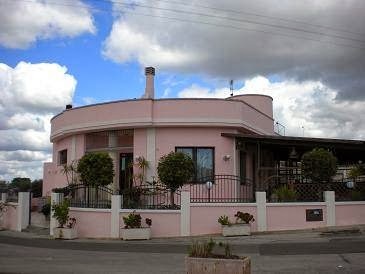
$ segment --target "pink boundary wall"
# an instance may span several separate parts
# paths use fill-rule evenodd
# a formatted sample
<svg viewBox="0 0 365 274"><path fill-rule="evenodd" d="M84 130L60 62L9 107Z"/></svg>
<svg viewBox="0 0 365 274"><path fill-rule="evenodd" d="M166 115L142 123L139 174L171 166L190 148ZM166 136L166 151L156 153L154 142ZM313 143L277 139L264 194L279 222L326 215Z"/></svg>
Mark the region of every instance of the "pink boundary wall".
<svg viewBox="0 0 365 274"><path fill-rule="evenodd" d="M227 215L233 223L235 220L234 214L238 211L247 212L253 215L256 221L257 218L257 211L255 205L249 205L243 204L239 205L233 204L206 205L197 205L191 204L190 213L190 231L192 236L202 235L207 234L216 234L221 233L221 227L217 220L222 215ZM251 224L252 231L257 231L257 221Z"/></svg>
<svg viewBox="0 0 365 274"><path fill-rule="evenodd" d="M151 230L152 237L180 237L180 215L181 215L180 211L172 210L136 210L136 214L137 213L141 214L142 220L142 226L146 226L145 222L145 218L149 218L152 219L152 223ZM132 210L123 210L120 213L120 228L124 227L123 217L134 211Z"/></svg>
<svg viewBox="0 0 365 274"><path fill-rule="evenodd" d="M305 229L314 228L325 227L327 222L326 217L326 206L321 203L315 204L311 203L307 205L304 203L300 204L292 204L289 203L285 204L267 204L267 230L270 231L286 230ZM316 221L310 222L306 221L306 209L323 209L323 221Z"/></svg>
<svg viewBox="0 0 365 274"><path fill-rule="evenodd" d="M105 209L107 210L101 209L88 209L70 208L70 217L75 217L77 221L76 225L78 237L83 238L110 238L111 224L111 210Z"/></svg>
<svg viewBox="0 0 365 274"><path fill-rule="evenodd" d="M7 207L7 211L4 214L2 218L3 218L3 225L5 229L16 231L17 230L17 226L18 204L16 203L8 203L11 205Z"/></svg>
<svg viewBox="0 0 365 274"><path fill-rule="evenodd" d="M342 226L351 225L361 224L365 224L365 202L345 202L341 203L336 203L336 225Z"/></svg>

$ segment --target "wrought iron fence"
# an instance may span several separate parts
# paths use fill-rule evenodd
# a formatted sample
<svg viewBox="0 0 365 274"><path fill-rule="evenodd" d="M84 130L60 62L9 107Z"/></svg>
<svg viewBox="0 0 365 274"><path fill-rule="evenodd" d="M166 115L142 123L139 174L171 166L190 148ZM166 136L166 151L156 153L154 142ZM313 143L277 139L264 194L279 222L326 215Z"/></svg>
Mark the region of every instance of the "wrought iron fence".
<svg viewBox="0 0 365 274"><path fill-rule="evenodd" d="M169 189L164 186L160 185L155 185L143 184L145 185L133 186L132 188L126 189L120 192L120 195L122 195L122 199L121 208L128 209L180 209L181 205L181 194L180 190L173 192Z"/></svg>
<svg viewBox="0 0 365 274"><path fill-rule="evenodd" d="M58 192L63 192L65 196L70 200L70 207L91 208L111 208L111 195L113 194L113 190L105 186L90 186L82 184L74 184L58 190Z"/></svg>
<svg viewBox="0 0 365 274"><path fill-rule="evenodd" d="M216 175L202 178L196 182L192 182L190 185L190 201L193 203L235 203L239 202L242 203L255 202L255 193L254 187L251 180L245 178L243 179L238 176L232 175Z"/></svg>
<svg viewBox="0 0 365 274"><path fill-rule="evenodd" d="M334 191L335 195L336 201L365 201L365 182L361 182L341 181L337 182L335 181L330 183L323 183L301 182L292 182L282 183L272 182L268 184L268 188L266 189L268 200L271 202L307 202L324 201L323 192L326 191ZM283 190L284 187L287 190Z"/></svg>

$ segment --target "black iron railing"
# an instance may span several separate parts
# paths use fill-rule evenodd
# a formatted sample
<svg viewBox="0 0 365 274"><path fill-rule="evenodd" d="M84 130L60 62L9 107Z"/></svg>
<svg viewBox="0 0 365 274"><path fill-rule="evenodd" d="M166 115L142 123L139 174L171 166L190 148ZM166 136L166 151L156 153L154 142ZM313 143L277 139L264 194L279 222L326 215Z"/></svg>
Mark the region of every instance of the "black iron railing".
<svg viewBox="0 0 365 274"><path fill-rule="evenodd" d="M63 192L65 196L70 200L70 207L91 208L107 208L105 209L111 208L111 195L113 194L113 190L105 186L90 186L82 184L73 184L75 185L70 185L62 189L58 189L58 192Z"/></svg>
<svg viewBox="0 0 365 274"><path fill-rule="evenodd" d="M203 178L202 178L195 182L190 183L190 201L193 203L242 203L255 202L255 198L254 187L251 180L246 178L243 179L238 176L232 175L215 175Z"/></svg>
<svg viewBox="0 0 365 274"><path fill-rule="evenodd" d="M134 186L131 188L120 191L120 195L122 195L122 199L121 208L128 209L180 209L181 203L181 194L180 189L172 193L171 191L164 186L160 185L155 185L143 184L145 185Z"/></svg>

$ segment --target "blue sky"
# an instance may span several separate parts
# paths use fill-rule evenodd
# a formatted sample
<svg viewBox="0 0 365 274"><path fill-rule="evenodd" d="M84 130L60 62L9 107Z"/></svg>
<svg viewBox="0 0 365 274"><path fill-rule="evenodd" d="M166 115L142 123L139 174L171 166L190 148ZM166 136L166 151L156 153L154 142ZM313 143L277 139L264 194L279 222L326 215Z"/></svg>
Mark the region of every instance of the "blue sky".
<svg viewBox="0 0 365 274"><path fill-rule="evenodd" d="M42 163L51 160L50 127L50 118L64 109L65 105L71 102L76 106L107 101L142 97L145 85L144 66L156 67L155 88L155 97L217 97L224 98L229 96L229 80L234 79L234 94L255 93L270 95L274 100L274 118L286 127L287 135L302 136L305 127L305 136L357 139L365 139L365 92L365 32L365 0L328 1L303 0L299 1L283 0L280 7L270 0L225 1L213 0L192 1L133 0L0 0L0 180L20 176L40 178L43 172Z"/></svg>

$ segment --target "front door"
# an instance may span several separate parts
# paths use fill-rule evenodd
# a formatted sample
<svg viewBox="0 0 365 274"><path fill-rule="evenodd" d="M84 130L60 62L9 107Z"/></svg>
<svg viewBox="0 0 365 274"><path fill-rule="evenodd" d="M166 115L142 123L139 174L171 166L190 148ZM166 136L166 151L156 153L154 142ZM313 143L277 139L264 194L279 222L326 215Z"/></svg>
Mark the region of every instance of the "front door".
<svg viewBox="0 0 365 274"><path fill-rule="evenodd" d="M133 183L133 153L120 153L119 174L119 189L122 191L131 188L131 187Z"/></svg>

